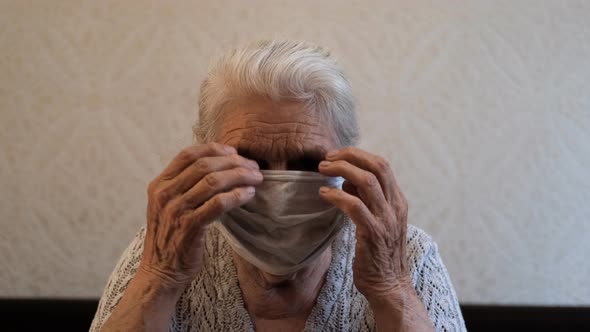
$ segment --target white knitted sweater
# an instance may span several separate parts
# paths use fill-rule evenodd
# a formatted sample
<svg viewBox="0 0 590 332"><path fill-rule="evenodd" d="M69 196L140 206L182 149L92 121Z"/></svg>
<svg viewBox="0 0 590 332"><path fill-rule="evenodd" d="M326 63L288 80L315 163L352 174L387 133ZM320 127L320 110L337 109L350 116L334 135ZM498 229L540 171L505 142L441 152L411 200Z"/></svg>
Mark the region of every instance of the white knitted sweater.
<svg viewBox="0 0 590 332"><path fill-rule="evenodd" d="M244 306L230 247L215 227L210 227L207 237L204 266L200 274L184 292L178 302L168 330L186 332L233 331L254 331L250 318ZM306 323L305 331L376 331L375 323L372 312L366 300L354 286L352 274L352 268L355 241L353 224L349 220L332 245L332 261L328 271L325 283ZM424 304L436 331L466 331L459 305L447 271L438 253L437 246L425 232L409 224L407 236L407 260L411 271L412 281L419 298ZM91 332L99 331L121 298L128 284L135 274L141 259L146 228L142 228L121 257L106 286L90 329Z"/></svg>

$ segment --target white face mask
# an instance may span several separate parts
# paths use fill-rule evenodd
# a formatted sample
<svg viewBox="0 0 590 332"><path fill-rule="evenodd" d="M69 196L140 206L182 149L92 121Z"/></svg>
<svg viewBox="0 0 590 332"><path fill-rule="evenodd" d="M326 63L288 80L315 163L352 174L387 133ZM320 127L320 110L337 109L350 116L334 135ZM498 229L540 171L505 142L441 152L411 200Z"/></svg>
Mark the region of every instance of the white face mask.
<svg viewBox="0 0 590 332"><path fill-rule="evenodd" d="M231 246L240 256L265 272L276 275L286 275L295 272L314 260L331 243L342 227L344 215L340 210L320 197L318 191L321 186L340 188L344 179L337 177L327 177L315 172L262 170L264 181L256 187L255 197L249 202L222 215L219 222L214 223Z"/></svg>

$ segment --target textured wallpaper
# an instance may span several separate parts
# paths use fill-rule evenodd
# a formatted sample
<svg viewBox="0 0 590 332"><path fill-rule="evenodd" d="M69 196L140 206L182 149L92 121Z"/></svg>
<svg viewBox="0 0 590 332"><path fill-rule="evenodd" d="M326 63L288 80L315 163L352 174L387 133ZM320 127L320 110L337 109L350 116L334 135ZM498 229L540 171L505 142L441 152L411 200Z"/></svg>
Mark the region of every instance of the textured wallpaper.
<svg viewBox="0 0 590 332"><path fill-rule="evenodd" d="M119 255L145 220L146 186L181 148L192 143L191 126L195 120L198 88L212 56L238 43L264 37L285 37L310 40L330 48L349 75L358 101L362 131L362 147L389 158L410 204L410 222L428 231L438 243L462 302L505 304L549 304L590 305L590 74L590 1L302 1L4 1L0 4L0 297L98 297Z"/></svg>

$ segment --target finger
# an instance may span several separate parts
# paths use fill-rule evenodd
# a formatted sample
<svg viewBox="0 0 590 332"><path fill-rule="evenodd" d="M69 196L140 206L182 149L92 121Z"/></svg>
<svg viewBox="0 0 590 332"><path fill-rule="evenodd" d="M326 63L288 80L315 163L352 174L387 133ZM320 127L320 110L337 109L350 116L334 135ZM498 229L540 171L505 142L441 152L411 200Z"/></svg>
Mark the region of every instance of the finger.
<svg viewBox="0 0 590 332"><path fill-rule="evenodd" d="M187 167L192 164L200 158L208 156L220 156L237 153L237 151L233 147L216 143L207 143L209 144L194 145L186 148L181 151L170 163L161 174L160 177L163 180L168 180L174 178L179 174Z"/></svg>
<svg viewBox="0 0 590 332"><path fill-rule="evenodd" d="M319 170L321 174L328 176L340 176L349 181L356 187L356 189L364 203L375 213L381 212L388 203L386 200L379 182L376 176L372 173L355 166L344 160L339 160L335 161L322 161L319 165Z"/></svg>
<svg viewBox="0 0 590 332"><path fill-rule="evenodd" d="M368 235L378 227L373 215L365 204L357 197L349 194L339 189L322 186L319 191L321 197L332 204L337 207L347 215L348 215L357 227L357 234Z"/></svg>
<svg viewBox="0 0 590 332"><path fill-rule="evenodd" d="M182 200L186 207L195 207L204 203L218 193L229 191L235 187L244 186L254 186L259 184L263 181L263 177L259 170L248 169L243 167L236 168L210 173L201 180L182 196Z"/></svg>
<svg viewBox="0 0 590 332"><path fill-rule="evenodd" d="M400 191L396 180L388 161L384 158L355 147L347 147L342 149L329 152L326 156L326 160L331 161L340 160L344 160L360 168L368 171L376 175L387 201L392 202L398 199L396 192Z"/></svg>
<svg viewBox="0 0 590 332"><path fill-rule="evenodd" d="M204 157L191 164L182 171L179 175L172 179L170 185L172 188L171 190L177 194L181 194L186 192L196 184L204 177L209 174L214 172L241 167L254 170L259 170L259 166L255 161L247 159L237 154L230 154L230 155L210 157Z"/></svg>
<svg viewBox="0 0 590 332"><path fill-rule="evenodd" d="M187 222L193 224L194 226L189 229L200 230L204 226L209 224L216 219L222 214L234 208L244 204L254 197L255 192L255 188L251 186L246 186L244 187L238 187L226 192L220 193L216 195L198 208L185 214L182 218L183 223Z"/></svg>

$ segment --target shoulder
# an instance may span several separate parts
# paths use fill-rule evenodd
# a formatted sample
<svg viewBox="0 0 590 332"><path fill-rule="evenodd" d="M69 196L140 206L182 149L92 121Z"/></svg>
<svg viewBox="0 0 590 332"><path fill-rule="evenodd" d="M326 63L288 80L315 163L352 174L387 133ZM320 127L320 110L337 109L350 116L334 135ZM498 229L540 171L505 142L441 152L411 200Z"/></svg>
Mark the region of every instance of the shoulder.
<svg viewBox="0 0 590 332"><path fill-rule="evenodd" d="M420 256L428 253L433 250L437 250L436 243L430 235L420 228L414 225L408 224L407 231L407 236L406 240L407 252L408 256Z"/></svg>
<svg viewBox="0 0 590 332"><path fill-rule="evenodd" d="M437 244L424 230L412 225L408 225L407 234L407 259L413 286L418 297L424 305L436 331L466 331L457 296L446 268L439 253Z"/></svg>
<svg viewBox="0 0 590 332"><path fill-rule="evenodd" d="M142 257L145 237L145 226L139 229L130 243L120 257L106 284L101 297L93 320L91 324L90 331L95 332L100 330L122 297L126 288L134 276Z"/></svg>
<svg viewBox="0 0 590 332"><path fill-rule="evenodd" d="M409 267L413 277L418 274L427 260L437 257L438 249L436 243L429 234L420 228L409 223L407 228L406 249L406 255Z"/></svg>
<svg viewBox="0 0 590 332"><path fill-rule="evenodd" d="M123 270L129 274L133 275L142 257L146 232L145 226L142 226L135 234L133 238L120 257L116 265L115 271L113 271L113 276L120 276L120 270Z"/></svg>

